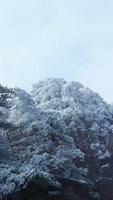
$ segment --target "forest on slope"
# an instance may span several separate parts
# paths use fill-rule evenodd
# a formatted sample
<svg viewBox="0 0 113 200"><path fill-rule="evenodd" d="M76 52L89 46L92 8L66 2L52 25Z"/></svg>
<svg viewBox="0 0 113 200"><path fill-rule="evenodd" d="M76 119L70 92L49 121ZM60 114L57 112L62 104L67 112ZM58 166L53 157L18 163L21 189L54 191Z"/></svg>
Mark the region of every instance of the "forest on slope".
<svg viewBox="0 0 113 200"><path fill-rule="evenodd" d="M51 78L34 84L32 88L31 94L29 94L23 90L18 88L7 88L0 85L0 198L3 199L38 199L50 199L85 200L93 199L112 200L113 198L113 144L113 106L108 104L97 94L88 88L77 82L69 82L69 83L62 79L57 79ZM31 190L32 187L36 189L33 193ZM24 196L28 194L32 196Z"/></svg>

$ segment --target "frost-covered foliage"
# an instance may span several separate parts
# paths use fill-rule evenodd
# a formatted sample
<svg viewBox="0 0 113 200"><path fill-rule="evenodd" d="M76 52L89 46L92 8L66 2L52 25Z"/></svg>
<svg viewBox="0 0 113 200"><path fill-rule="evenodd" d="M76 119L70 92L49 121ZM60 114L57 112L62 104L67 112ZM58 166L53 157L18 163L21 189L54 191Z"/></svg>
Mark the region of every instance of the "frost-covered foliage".
<svg viewBox="0 0 113 200"><path fill-rule="evenodd" d="M77 144L82 141L80 141L79 138L84 139L86 143L85 137L89 137L90 139L95 141L92 141L96 143L100 142L107 143L107 139L105 142L103 138L103 137L107 136L112 129L113 119L113 113L111 107L105 102L103 100L100 96L89 89L88 88L84 88L84 86L79 83L75 82L68 83L61 79L47 79L47 80L39 82L40 83L33 85L32 95L37 106L37 108L40 108L44 110L53 110L60 113L63 120L70 134L75 140L79 140ZM102 144L105 145L107 144Z"/></svg>
<svg viewBox="0 0 113 200"><path fill-rule="evenodd" d="M80 177L89 177L92 173L92 161L94 166L94 178L96 179L95 170L99 169L101 161L111 159L113 150L113 107L106 104L100 96L89 89L84 87L80 83L74 82L68 83L62 79L48 79L35 84L33 87L31 95L18 88L12 89L8 89L1 86L0 89L0 164L0 172L1 176L0 181L0 192L8 193L18 188L23 184L25 186L29 179L31 177L38 173L46 176L46 174L61 174L66 177L82 179Z"/></svg>

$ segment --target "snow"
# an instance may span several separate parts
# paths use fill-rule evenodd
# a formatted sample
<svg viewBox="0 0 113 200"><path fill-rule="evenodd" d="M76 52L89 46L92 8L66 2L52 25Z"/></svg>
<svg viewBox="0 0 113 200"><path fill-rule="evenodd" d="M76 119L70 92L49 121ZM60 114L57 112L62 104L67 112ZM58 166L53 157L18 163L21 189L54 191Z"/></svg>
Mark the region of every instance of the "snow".
<svg viewBox="0 0 113 200"><path fill-rule="evenodd" d="M76 174L73 173L79 168L81 175L87 176L89 169L86 167L91 163L87 163L87 156L96 156L98 161L100 160L104 160L112 156L112 147L110 138L112 137L113 129L113 111L111 105L109 105L97 94L77 82L66 83L66 80L50 78L33 85L31 95L19 88L6 90L7 96L0 108L0 122L4 125L0 130L0 159L0 173L1 177L0 182L0 192L9 193L22 185L26 186L26 178L28 177L32 178L36 174L42 174L45 176L49 174L49 167L56 168L62 168L66 177L75 178ZM4 156L4 151L6 154L7 162L5 165ZM4 88L0 89L5 92ZM14 185L16 181L17 185ZM4 150L8 149L8 151Z"/></svg>
<svg viewBox="0 0 113 200"><path fill-rule="evenodd" d="M97 143L94 144L94 143L91 144L91 148L94 152L95 150L95 153L98 157L101 161L102 160L106 158L110 158L111 157L111 153L108 151L104 145Z"/></svg>

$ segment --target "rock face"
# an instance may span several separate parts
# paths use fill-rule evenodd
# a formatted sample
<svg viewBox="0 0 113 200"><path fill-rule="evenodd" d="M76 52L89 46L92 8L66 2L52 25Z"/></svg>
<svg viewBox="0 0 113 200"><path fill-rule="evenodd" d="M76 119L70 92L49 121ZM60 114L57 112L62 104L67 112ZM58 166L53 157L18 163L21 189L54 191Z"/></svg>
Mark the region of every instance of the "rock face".
<svg viewBox="0 0 113 200"><path fill-rule="evenodd" d="M100 96L89 89L84 87L80 83L74 82L68 83L62 79L48 79L34 85L31 94L29 94L19 88L11 89L0 86L0 198L18 199L17 196L21 199L25 199L25 195L30 192L32 194L31 190L32 186L29 186L33 181L36 176L43 177L37 184L33 183L33 188L39 188L39 182L44 179L48 182L46 189L41 186L41 189L36 193L36 199L56 199L81 200L98 199L109 200L113 199L113 191L112 187L113 183L113 177L112 173L113 165L113 107L105 102ZM60 184L60 189L55 188ZM107 189L107 184L110 187ZM50 187L53 187L52 192Z"/></svg>
<svg viewBox="0 0 113 200"><path fill-rule="evenodd" d="M107 165L102 166L99 172L99 177L97 181L97 185L98 189L100 192L103 200L110 199L108 200L112 200L113 198L113 166L110 166L110 164L105 164Z"/></svg>

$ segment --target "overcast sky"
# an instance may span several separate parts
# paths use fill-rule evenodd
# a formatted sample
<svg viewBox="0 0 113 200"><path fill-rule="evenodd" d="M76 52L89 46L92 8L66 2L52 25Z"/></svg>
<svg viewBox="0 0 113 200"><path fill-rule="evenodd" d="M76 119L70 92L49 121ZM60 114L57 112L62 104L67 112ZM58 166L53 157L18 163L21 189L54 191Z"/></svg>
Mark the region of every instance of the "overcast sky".
<svg viewBox="0 0 113 200"><path fill-rule="evenodd" d="M0 2L0 82L4 85L21 87L29 91L31 84L48 77L62 77L67 80L71 81L72 80L78 81L84 84L100 94L107 102L113 102L113 0L4 0Z"/></svg>

